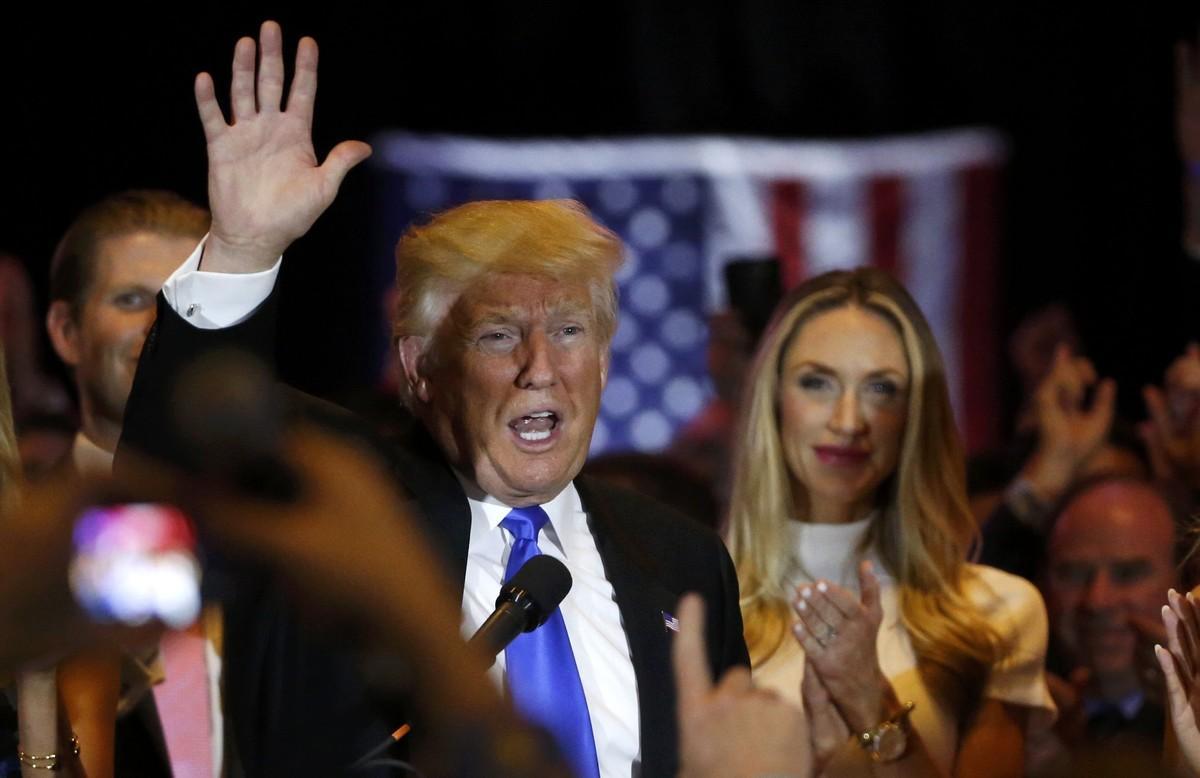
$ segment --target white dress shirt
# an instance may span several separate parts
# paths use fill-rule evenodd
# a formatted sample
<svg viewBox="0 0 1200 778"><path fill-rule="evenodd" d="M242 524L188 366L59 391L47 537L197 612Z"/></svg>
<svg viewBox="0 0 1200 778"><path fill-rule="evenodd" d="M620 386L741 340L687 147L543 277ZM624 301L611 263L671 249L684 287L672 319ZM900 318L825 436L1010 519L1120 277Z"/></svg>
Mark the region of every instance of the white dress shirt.
<svg viewBox="0 0 1200 778"><path fill-rule="evenodd" d="M639 755L639 717L637 691L630 650L611 583L607 580L603 565L574 484L569 484L557 497L541 506L550 518L537 540L542 552L563 562L571 573L572 588L560 606L589 710L601 774L605 778L630 778ZM513 543L512 535L499 525L512 509L489 496L473 495L474 485L464 482L471 511L471 527L463 596L463 635L470 637L493 612ZM493 681L502 689L505 657L502 651L491 671Z"/></svg>
<svg viewBox="0 0 1200 778"><path fill-rule="evenodd" d="M269 296L277 278L282 258L278 259L272 268L261 272L241 274L199 271L203 249L207 240L207 234L183 264L172 273L163 285L162 291L168 304L191 324L199 329L220 329L242 323Z"/></svg>
<svg viewBox="0 0 1200 778"><path fill-rule="evenodd" d="M560 607L569 636L589 710L602 778L631 778L640 755L640 723L636 682L629 645L616 600L574 484L570 484L550 502L541 506L550 518L539 538L539 549L563 562L572 575L573 585ZM270 270L247 274L212 273L198 270L206 235L189 258L167 279L162 291L171 308L200 329L217 329L241 323L269 296L280 268L281 258ZM499 525L512 508L483 493L460 477L467 492L471 515L471 527L463 597L463 634L471 636L494 610L512 544L512 536ZM504 656L501 652L491 672L494 682L503 689Z"/></svg>

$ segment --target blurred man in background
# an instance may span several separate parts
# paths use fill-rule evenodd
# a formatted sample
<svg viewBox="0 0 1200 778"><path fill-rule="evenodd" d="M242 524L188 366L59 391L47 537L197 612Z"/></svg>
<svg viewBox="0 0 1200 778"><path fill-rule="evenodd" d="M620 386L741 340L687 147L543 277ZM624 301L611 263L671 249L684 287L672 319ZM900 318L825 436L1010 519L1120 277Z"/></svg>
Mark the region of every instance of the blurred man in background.
<svg viewBox="0 0 1200 778"><path fill-rule="evenodd" d="M69 470L81 475L104 476L110 473L137 364L145 339L155 319L155 298L166 279L208 230L208 211L169 191L133 190L113 194L83 210L67 229L53 256L50 274L50 302L46 323L53 347L72 372L78 397L80 425L70 450ZM158 649L138 655L79 657L60 666L59 675L65 694L74 686L83 689L84 698L94 699L120 675L115 774L160 775L212 775L212 764L221 765L221 737L213 732L211 710L219 711L217 646L219 642L219 619L211 613L188 632L168 633ZM198 693L180 696L180 689L199 689Z"/></svg>
<svg viewBox="0 0 1200 778"><path fill-rule="evenodd" d="M1079 483L1064 499L1050 533L1043 587L1050 619L1052 650L1047 664L1060 680L1054 685L1061 715L1056 729L1067 751L1115 745L1155 753L1161 749L1164 730L1162 680L1152 647L1166 638L1159 617L1167 589L1180 586L1177 568L1177 518L1174 509L1161 492L1145 480L1123 477L1103 477Z"/></svg>
<svg viewBox="0 0 1200 778"><path fill-rule="evenodd" d="M129 191L112 195L85 209L68 229L55 251L50 271L50 305L46 324L54 349L71 370L79 398L80 428L72 448L72 464L82 472L108 472L120 434L123 416L143 342L155 318L155 297L170 273L186 258L195 244L208 230L209 216L205 210L175 194L167 191Z"/></svg>

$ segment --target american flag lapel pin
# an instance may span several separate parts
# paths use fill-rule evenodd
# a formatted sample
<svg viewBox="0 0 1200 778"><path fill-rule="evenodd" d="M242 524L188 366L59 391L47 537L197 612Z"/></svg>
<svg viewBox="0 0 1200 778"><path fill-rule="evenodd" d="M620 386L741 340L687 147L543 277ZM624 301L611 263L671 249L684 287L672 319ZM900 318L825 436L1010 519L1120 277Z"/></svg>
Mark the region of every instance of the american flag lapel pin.
<svg viewBox="0 0 1200 778"><path fill-rule="evenodd" d="M666 631L679 633L679 620L671 614L665 611L661 611L665 630Z"/></svg>

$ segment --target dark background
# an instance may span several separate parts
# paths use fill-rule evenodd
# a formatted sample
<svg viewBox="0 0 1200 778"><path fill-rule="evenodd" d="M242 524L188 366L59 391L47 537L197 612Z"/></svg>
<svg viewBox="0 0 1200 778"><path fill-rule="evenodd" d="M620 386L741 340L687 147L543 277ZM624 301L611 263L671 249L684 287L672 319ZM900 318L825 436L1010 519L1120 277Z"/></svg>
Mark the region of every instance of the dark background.
<svg viewBox="0 0 1200 778"><path fill-rule="evenodd" d="M204 202L204 144L191 96L194 73L209 69L224 90L234 41L267 17L281 21L290 55L300 34L314 35L322 47L315 136L319 155L345 137L368 139L379 129L398 128L507 137L727 133L788 138L853 137L970 125L998 126L1011 140L1012 157L1005 180L1002 278L998 279L1005 332L1030 309L1054 298L1068 301L1081 322L1085 346L1103 373L1119 377L1125 413L1140 416L1139 383L1154 380L1197 327L1194 271L1179 249L1181 171L1173 124L1173 42L1197 31L1197 6L1188 2L1126 4L1114 10L1008 3L747 0L738 3L612 2L549 6L407 2L387 10L352 12L349 4L323 4L312 13L247 2L234 12L204 6L89 15L53 8L8 9L0 29L0 118L5 166L0 182L0 248L23 256L44 296L47 257L77 210L114 189L164 186ZM371 375L366 356L344 345L379 325L376 293L366 288L375 177L368 169L353 172L333 208L290 253L285 268L283 364L287 376L312 391L335 396Z"/></svg>

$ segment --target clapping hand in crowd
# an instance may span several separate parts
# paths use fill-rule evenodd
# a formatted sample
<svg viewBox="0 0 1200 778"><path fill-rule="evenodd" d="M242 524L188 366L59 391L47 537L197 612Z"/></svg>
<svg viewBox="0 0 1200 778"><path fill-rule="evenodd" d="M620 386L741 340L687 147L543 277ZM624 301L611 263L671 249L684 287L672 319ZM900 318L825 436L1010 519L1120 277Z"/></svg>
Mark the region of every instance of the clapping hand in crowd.
<svg viewBox="0 0 1200 778"><path fill-rule="evenodd" d="M1193 775L1200 775L1200 606L1193 593L1182 595L1173 589L1168 592L1168 604L1162 608L1162 617L1167 635L1167 649L1157 645L1156 651L1164 676L1171 725L1176 737L1180 758Z"/></svg>
<svg viewBox="0 0 1200 778"><path fill-rule="evenodd" d="M793 631L805 651L806 663L802 693L810 722L815 762L820 770L847 741L851 734L869 729L885 718L891 688L879 665L876 644L882 617L879 583L870 562L863 562L859 572L861 597L831 582L821 581L800 587L794 606L798 619Z"/></svg>
<svg viewBox="0 0 1200 778"><path fill-rule="evenodd" d="M1116 385L1112 379L1099 379L1092 363L1084 357L1073 355L1067 346L1061 345L1056 349L1053 366L1034 394L1038 431L1038 446L1023 470L1023 476L1030 484L1041 504L1051 504L1066 490L1092 456L1101 449L1108 437L1115 413Z"/></svg>
<svg viewBox="0 0 1200 778"><path fill-rule="evenodd" d="M1143 393L1149 417L1139 429L1148 451L1156 479L1191 490L1200 489L1200 344L1190 343L1182 355L1172 362L1165 373L1163 388L1147 386Z"/></svg>

